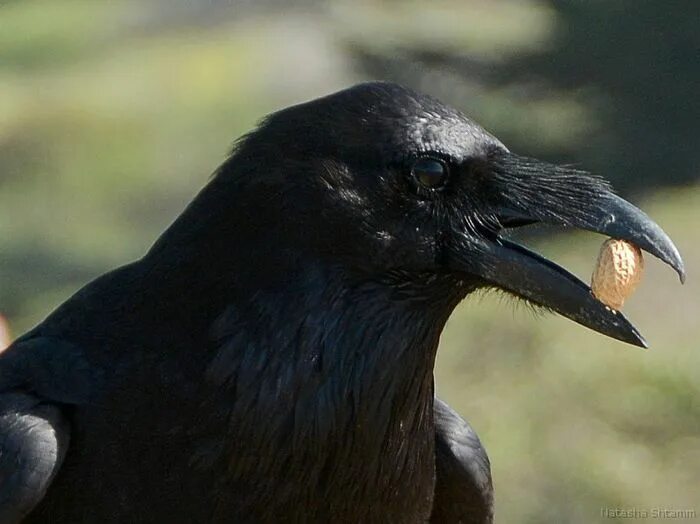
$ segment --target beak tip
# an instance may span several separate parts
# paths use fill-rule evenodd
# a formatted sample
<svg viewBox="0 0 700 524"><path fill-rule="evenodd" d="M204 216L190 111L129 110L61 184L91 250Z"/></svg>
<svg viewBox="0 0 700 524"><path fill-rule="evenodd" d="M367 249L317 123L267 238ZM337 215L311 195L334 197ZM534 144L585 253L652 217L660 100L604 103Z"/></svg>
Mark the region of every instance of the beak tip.
<svg viewBox="0 0 700 524"><path fill-rule="evenodd" d="M683 260L677 252L674 254L676 255L669 258L668 263L676 272L679 278L681 284L684 284L686 280L686 272Z"/></svg>
<svg viewBox="0 0 700 524"><path fill-rule="evenodd" d="M637 328L626 319L622 313L618 312L616 316L618 321L617 326L618 330L612 337L640 348L645 349L649 349L649 344ZM610 336L611 334L604 331L599 331Z"/></svg>
<svg viewBox="0 0 700 524"><path fill-rule="evenodd" d="M681 262L679 266L676 268L677 274L678 272L680 282L681 284L685 284L686 278L686 274L684 266L682 262Z"/></svg>
<svg viewBox="0 0 700 524"><path fill-rule="evenodd" d="M673 243L668 238L668 241L671 245L671 249L667 260L668 264L675 270L679 277L681 284L685 284L686 276L685 265L679 252Z"/></svg>
<svg viewBox="0 0 700 524"><path fill-rule="evenodd" d="M662 255L659 258L670 266L675 270L679 277L681 284L685 284L686 275L685 266L679 251L670 238L659 228L660 232L659 236L663 241L663 245L659 246L659 250Z"/></svg>
<svg viewBox="0 0 700 524"><path fill-rule="evenodd" d="M634 328L632 335L634 336L626 341L631 344L642 349L648 349L649 345L645 338Z"/></svg>

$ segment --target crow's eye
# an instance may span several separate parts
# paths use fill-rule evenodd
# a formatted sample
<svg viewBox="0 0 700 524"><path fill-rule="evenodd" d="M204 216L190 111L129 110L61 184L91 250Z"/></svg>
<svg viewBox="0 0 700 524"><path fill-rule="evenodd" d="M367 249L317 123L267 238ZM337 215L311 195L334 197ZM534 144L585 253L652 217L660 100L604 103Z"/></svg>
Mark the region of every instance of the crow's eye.
<svg viewBox="0 0 700 524"><path fill-rule="evenodd" d="M443 161L429 157L423 157L417 159L413 165L411 170L411 174L418 183L423 186L430 189L436 189L442 186L446 182L448 175L448 167Z"/></svg>

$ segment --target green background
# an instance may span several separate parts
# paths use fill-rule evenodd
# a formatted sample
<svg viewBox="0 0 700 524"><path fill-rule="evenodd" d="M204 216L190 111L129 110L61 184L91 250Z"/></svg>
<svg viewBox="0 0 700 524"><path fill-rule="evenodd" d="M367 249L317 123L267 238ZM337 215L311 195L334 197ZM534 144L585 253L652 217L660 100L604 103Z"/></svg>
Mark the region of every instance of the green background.
<svg viewBox="0 0 700 524"><path fill-rule="evenodd" d="M163 1L0 0L0 307L16 334L28 329L85 283L108 269L139 257L208 179L236 137L250 129L265 113L368 79L394 79L448 100L481 122L517 152L578 164L609 178L668 231L685 258L689 281L682 288L671 270L649 256L644 282L624 310L652 344L648 352L623 345L558 317L537 314L498 292L471 297L455 311L443 336L436 371L437 391L475 426L489 452L493 464L499 522L610 522L600 514L603 508L700 510L700 252L698 241L700 203L697 93L700 19L692 2L580 2L470 1L286 3ZM528 236L528 243L588 280L602 237L541 229Z"/></svg>

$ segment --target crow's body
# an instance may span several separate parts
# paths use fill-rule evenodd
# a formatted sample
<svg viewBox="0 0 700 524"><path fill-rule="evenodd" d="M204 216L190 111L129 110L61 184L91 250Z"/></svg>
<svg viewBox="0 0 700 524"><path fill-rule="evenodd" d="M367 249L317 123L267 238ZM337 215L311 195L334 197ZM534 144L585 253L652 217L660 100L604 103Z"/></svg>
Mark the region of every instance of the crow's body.
<svg viewBox="0 0 700 524"><path fill-rule="evenodd" d="M287 292L262 293L243 306L196 300L191 294L162 304L143 296L138 306L131 301L150 273L134 265L113 273L62 307L27 338L43 345L42 366L46 367L49 353L62 371L67 351L74 351L81 364L73 383L92 384L71 416L71 447L81 451L68 454L50 490L29 522L106 522L353 521L423 521L431 514L435 470L432 368L438 337L446 316L423 323L423 304L382 296L383 286L352 290L317 286L316 277ZM156 309L170 328L163 332L140 333L138 325ZM201 319L179 316L182 300L200 306ZM357 349L372 346L372 352L358 358ZM106 325L115 336L95 336ZM70 346L52 345L55 339L72 341ZM139 347L129 347L132 340L139 340ZM291 310L278 307L293 303Z"/></svg>
<svg viewBox="0 0 700 524"><path fill-rule="evenodd" d="M96 279L0 356L0 521L15 522L28 513L27 522L428 522L489 522L492 517L492 492L488 458L470 427L433 396L433 366L440 333L454 306L477 286L498 285L614 336L634 341L624 317L608 314L578 283L535 258L493 241L494 221L550 220L545 206L524 220L518 204L545 194L549 207L557 211L557 182L567 175L543 164L544 176L524 160L518 163L535 187L515 178L522 199L508 199L503 182L513 158L499 142L463 116L434 100L390 84L366 84L274 115L244 141L185 212L141 260ZM584 228L604 206L623 209L597 181L575 171L565 188L579 188L565 203L570 223ZM679 266L665 237L653 237L643 247ZM548 298L537 278L559 278L562 291ZM440 162L453 164L450 185L436 185ZM574 296L590 310L582 317L567 304ZM555 190L538 191L536 175L545 178ZM517 257L527 269L516 277L511 257ZM492 162L493 176L482 175Z"/></svg>

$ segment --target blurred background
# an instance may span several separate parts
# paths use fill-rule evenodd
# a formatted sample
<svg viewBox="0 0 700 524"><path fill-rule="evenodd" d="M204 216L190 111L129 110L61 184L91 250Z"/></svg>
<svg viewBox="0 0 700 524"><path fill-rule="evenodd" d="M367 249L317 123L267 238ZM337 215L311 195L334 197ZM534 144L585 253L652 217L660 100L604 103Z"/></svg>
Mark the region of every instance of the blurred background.
<svg viewBox="0 0 700 524"><path fill-rule="evenodd" d="M437 96L475 118L518 153L581 166L609 178L620 192L644 208L675 240L688 266L688 283L682 288L671 270L647 256L646 278L625 309L653 347L645 352L608 339L561 318L535 315L509 298L489 294L470 298L454 313L443 336L436 373L437 391L476 427L492 458L499 522L607 522L603 508L694 510L700 522L700 101L700 3L676 0L563 1L487 0L294 2L250 0L87 1L81 0L0 0L0 308L15 334L24 332L96 275L140 256L194 195L225 156L235 138L251 128L265 113L369 79L394 80ZM528 234L527 242L588 280L602 238L592 234L536 229Z"/></svg>

